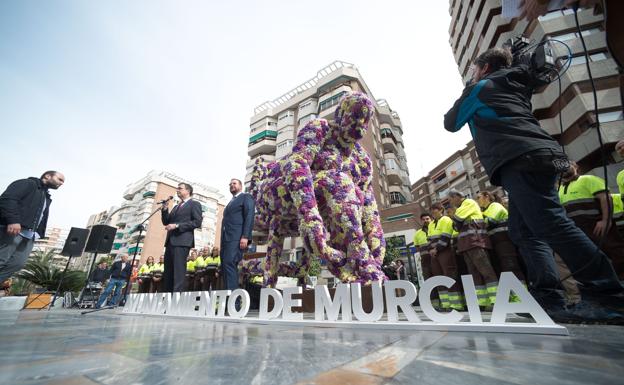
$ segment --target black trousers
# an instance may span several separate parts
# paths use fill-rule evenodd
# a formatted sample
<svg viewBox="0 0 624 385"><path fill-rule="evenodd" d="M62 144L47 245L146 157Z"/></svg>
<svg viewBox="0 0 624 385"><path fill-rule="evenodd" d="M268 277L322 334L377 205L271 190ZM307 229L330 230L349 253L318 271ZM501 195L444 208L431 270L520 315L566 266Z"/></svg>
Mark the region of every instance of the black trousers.
<svg viewBox="0 0 624 385"><path fill-rule="evenodd" d="M181 292L185 290L186 261L190 251L190 247L166 245L164 259L163 288L163 292Z"/></svg>

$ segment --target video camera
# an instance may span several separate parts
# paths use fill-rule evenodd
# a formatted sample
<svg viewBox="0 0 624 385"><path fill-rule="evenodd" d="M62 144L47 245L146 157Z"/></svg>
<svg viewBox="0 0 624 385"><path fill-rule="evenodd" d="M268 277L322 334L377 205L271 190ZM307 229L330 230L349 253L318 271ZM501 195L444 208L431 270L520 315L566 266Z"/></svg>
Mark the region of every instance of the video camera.
<svg viewBox="0 0 624 385"><path fill-rule="evenodd" d="M503 48L509 49L512 55L512 66L523 64L528 66L539 83L547 84L556 79L558 73L552 49L548 40L537 44L531 45L528 38L521 36L509 39L503 44Z"/></svg>

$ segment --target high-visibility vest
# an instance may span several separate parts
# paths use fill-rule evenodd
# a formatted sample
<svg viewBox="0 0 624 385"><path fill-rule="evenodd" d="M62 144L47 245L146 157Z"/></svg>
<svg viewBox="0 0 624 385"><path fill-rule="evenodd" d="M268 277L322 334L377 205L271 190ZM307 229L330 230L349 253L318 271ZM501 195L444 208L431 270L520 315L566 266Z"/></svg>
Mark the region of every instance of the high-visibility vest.
<svg viewBox="0 0 624 385"><path fill-rule="evenodd" d="M621 194L611 194L612 199L613 203L613 219L617 227L621 227L624 226L624 203Z"/></svg>
<svg viewBox="0 0 624 385"><path fill-rule="evenodd" d="M429 225L428 231L427 233L431 248L435 248L439 250L449 247L453 230L453 220L447 216L443 216L433 221Z"/></svg>
<svg viewBox="0 0 624 385"><path fill-rule="evenodd" d="M195 261L191 260L189 260L188 262L187 260L186 268L187 272L194 272L195 270Z"/></svg>
<svg viewBox="0 0 624 385"><path fill-rule="evenodd" d="M204 257L200 256L198 256L195 261L195 269L199 269L205 267L206 264L205 261Z"/></svg>
<svg viewBox="0 0 624 385"><path fill-rule="evenodd" d="M139 275L146 275L150 274L153 264L150 265L146 263L142 265L138 272Z"/></svg>
<svg viewBox="0 0 624 385"><path fill-rule="evenodd" d="M459 233L458 240L457 251L461 253L474 248L491 248L490 240L487 234L486 225L480 208L477 202L469 198L465 198L455 212L453 220Z"/></svg>
<svg viewBox="0 0 624 385"><path fill-rule="evenodd" d="M160 273L164 272L164 263L154 263L151 269L151 272L154 273Z"/></svg>
<svg viewBox="0 0 624 385"><path fill-rule="evenodd" d="M213 256L209 256L205 258L205 262L206 266L218 267L221 263L220 256L212 257Z"/></svg>
<svg viewBox="0 0 624 385"><path fill-rule="evenodd" d="M508 231L507 223L508 219L508 212L506 208L501 204L497 202L492 202L482 213L485 220L488 231L488 235L492 236L493 235L500 232L504 232Z"/></svg>
<svg viewBox="0 0 624 385"><path fill-rule="evenodd" d="M575 180L563 185L559 189L559 196L560 202L566 210L568 217L573 219L577 217L593 218L597 220L601 219L600 205L598 201L595 197L596 194L606 191L605 187L605 183L603 179L593 175L581 175Z"/></svg>
<svg viewBox="0 0 624 385"><path fill-rule="evenodd" d="M620 195L624 195L624 170L621 170L617 175L616 180L619 190Z"/></svg>
<svg viewBox="0 0 624 385"><path fill-rule="evenodd" d="M429 254L429 241L427 236L427 232L422 228L415 233L413 240L414 244L418 251L421 255L428 254Z"/></svg>

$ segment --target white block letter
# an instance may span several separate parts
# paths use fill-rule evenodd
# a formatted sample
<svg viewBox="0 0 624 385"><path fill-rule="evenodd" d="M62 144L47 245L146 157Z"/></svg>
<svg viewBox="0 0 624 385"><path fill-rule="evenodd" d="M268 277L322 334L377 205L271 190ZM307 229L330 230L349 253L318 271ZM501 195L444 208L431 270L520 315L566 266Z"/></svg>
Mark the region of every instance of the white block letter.
<svg viewBox="0 0 624 385"><path fill-rule="evenodd" d="M417 292L415 287L411 282L404 280L393 280L385 282L385 291L387 312L388 322L398 322L398 308L400 307L409 322L420 322L420 319L413 309L412 304L417 299ZM405 291L405 295L397 298L396 289L402 289Z"/></svg>
<svg viewBox="0 0 624 385"><path fill-rule="evenodd" d="M512 313L529 313L535 320L537 324L546 325L555 325L552 320L536 301L513 273L509 272L503 272L500 277L496 300L493 310L490 323L495 324L505 324L507 314ZM521 302L511 303L509 301L511 290L521 299Z"/></svg>
<svg viewBox="0 0 624 385"><path fill-rule="evenodd" d="M434 288L441 286L448 288L452 287L455 283L455 280L449 277L443 276L436 276L428 279L424 282L420 292L420 304L423 311L428 318L435 322L444 323L458 323L463 317L463 315L455 310L445 314L436 311L431 304L430 299L431 293Z"/></svg>
<svg viewBox="0 0 624 385"><path fill-rule="evenodd" d="M335 290L334 299L332 302L327 286L323 285L317 285L315 288L315 321L323 321L325 317L325 311L327 314L327 321L336 321L342 308L342 321L351 321L352 317L351 318L350 286L347 284L338 284Z"/></svg>
<svg viewBox="0 0 624 385"><path fill-rule="evenodd" d="M292 296L294 294L302 294L302 288L298 286L294 287L285 287L283 290L283 304L282 319L287 320L303 320L303 313L292 313L292 307L302 307L302 299L293 299Z"/></svg>
<svg viewBox="0 0 624 385"><path fill-rule="evenodd" d="M240 289L236 289L230 294L228 302L228 313L230 317L235 318L242 318L246 316L249 310L250 304L250 297L247 291ZM241 299L241 307L240 311L236 311L236 302L238 297L242 298Z"/></svg>
<svg viewBox="0 0 624 385"><path fill-rule="evenodd" d="M468 312L471 323L479 324L483 323L482 316L479 307L477 294L473 279L471 275L462 275L461 278L463 287L468 310ZM422 302L422 296L421 299Z"/></svg>
<svg viewBox="0 0 624 385"><path fill-rule="evenodd" d="M271 288L261 288L260 303L259 319L263 319L267 320L277 318L281 314L283 307L283 300L282 296L278 290ZM272 297L274 305L272 310L268 313L268 297Z"/></svg>
<svg viewBox="0 0 624 385"><path fill-rule="evenodd" d="M355 283L351 284L352 311L355 316L359 321L368 322L373 322L377 321L382 317L384 309L383 298L383 293L381 281L376 281L371 284L373 309L369 314L365 313L363 309L362 299L361 284L359 283Z"/></svg>

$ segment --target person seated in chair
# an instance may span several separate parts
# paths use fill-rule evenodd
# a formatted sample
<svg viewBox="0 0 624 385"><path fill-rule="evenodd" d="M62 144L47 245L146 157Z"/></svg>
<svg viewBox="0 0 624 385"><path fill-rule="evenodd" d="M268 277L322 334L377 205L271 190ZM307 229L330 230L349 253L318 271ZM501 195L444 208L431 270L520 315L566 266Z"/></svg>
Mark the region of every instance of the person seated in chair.
<svg viewBox="0 0 624 385"><path fill-rule="evenodd" d="M122 255L120 260L114 262L110 270L111 277L106 287L99 297L96 308L100 308L111 293L114 290L113 298L108 305L115 306L119 301L123 287L129 277L132 273L132 266L128 261L128 255Z"/></svg>

